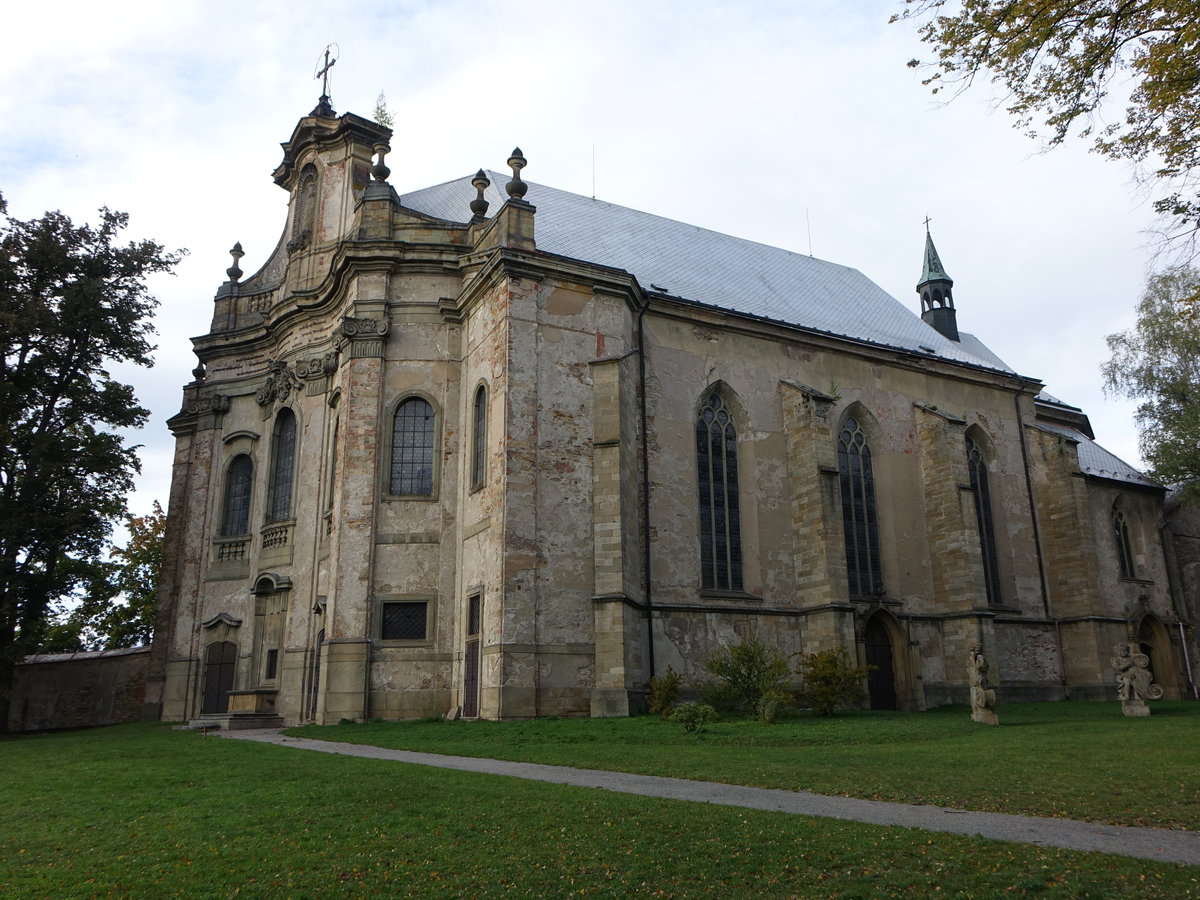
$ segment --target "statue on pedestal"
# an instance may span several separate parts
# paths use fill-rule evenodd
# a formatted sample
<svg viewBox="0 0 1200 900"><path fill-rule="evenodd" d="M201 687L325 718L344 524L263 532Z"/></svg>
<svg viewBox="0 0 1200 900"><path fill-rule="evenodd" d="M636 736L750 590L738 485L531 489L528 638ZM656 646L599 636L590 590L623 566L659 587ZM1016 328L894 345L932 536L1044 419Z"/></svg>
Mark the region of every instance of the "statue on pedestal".
<svg viewBox="0 0 1200 900"><path fill-rule="evenodd" d="M974 721L982 724L997 725L998 721L995 711L995 691L987 686L986 677L989 666L982 653L982 644L978 641L972 641L969 646L968 671L972 717Z"/></svg>
<svg viewBox="0 0 1200 900"><path fill-rule="evenodd" d="M1118 696L1121 701L1124 715L1134 717L1142 717L1151 715L1145 700L1161 699L1163 695L1162 687L1152 682L1152 675L1149 669L1149 658L1141 652L1136 643L1123 643L1114 646L1114 656L1111 661L1116 673Z"/></svg>

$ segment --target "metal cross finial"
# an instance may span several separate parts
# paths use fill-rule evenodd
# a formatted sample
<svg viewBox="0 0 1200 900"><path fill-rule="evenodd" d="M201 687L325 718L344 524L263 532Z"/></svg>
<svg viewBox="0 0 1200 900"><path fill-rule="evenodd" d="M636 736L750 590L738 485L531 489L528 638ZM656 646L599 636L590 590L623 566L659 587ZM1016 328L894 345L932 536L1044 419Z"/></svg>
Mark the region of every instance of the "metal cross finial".
<svg viewBox="0 0 1200 900"><path fill-rule="evenodd" d="M924 220L925 228L926 226L927 234L929 231L929 224L931 220L927 215Z"/></svg>
<svg viewBox="0 0 1200 900"><path fill-rule="evenodd" d="M324 53L324 66L318 69L313 78L321 78L323 83L322 90L322 95L328 95L328 74L330 70L336 63L337 59L330 60L330 48L335 46L331 44L326 46Z"/></svg>

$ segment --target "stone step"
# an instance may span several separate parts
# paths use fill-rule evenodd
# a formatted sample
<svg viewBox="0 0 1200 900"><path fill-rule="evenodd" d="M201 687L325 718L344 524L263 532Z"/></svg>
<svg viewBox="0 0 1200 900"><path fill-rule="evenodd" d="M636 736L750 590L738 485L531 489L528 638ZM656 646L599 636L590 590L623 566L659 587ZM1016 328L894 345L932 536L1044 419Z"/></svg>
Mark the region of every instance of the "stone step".
<svg viewBox="0 0 1200 900"><path fill-rule="evenodd" d="M184 724L174 726L174 730L186 731L241 730L279 728L283 727L283 717L279 715L257 714L234 714L213 715L195 718Z"/></svg>

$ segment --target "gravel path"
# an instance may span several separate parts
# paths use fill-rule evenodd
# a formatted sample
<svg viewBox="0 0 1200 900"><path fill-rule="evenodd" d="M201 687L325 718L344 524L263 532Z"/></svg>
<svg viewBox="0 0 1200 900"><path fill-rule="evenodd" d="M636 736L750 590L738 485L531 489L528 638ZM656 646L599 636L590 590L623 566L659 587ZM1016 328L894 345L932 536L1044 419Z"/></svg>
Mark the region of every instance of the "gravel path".
<svg viewBox="0 0 1200 900"><path fill-rule="evenodd" d="M497 775L669 799L702 802L944 832L1084 851L1096 851L1161 861L1200 865L1200 832L1106 825L1067 819L1043 818L821 795L808 792L758 788L682 779L481 758L441 755L285 736L277 730L219 731L220 737L269 743L291 748Z"/></svg>

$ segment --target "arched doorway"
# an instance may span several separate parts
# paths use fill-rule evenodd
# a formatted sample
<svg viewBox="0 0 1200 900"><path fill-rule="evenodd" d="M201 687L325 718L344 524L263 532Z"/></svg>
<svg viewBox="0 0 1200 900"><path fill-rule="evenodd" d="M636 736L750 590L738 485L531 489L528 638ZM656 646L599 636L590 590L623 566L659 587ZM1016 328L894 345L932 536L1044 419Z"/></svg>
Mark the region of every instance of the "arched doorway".
<svg viewBox="0 0 1200 900"><path fill-rule="evenodd" d="M1166 630L1154 615L1146 615L1141 621L1137 635L1137 642L1141 653L1149 658L1152 682L1161 686L1168 698L1175 698L1178 686L1175 676L1169 637Z"/></svg>
<svg viewBox="0 0 1200 900"><path fill-rule="evenodd" d="M205 656L204 683L202 714L216 714L228 712L229 692L233 689L237 655L236 644L226 641L219 641L208 645Z"/></svg>
<svg viewBox="0 0 1200 900"><path fill-rule="evenodd" d="M869 705L871 709L892 710L898 709L894 648L891 631L881 615L876 613L866 623L863 634L866 664L876 667L868 674L868 685Z"/></svg>

